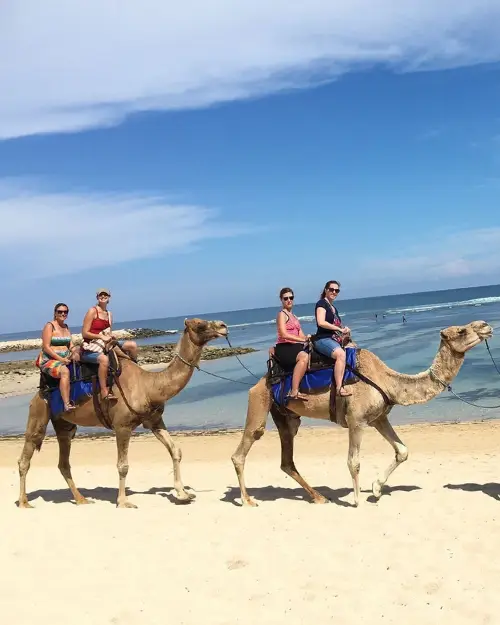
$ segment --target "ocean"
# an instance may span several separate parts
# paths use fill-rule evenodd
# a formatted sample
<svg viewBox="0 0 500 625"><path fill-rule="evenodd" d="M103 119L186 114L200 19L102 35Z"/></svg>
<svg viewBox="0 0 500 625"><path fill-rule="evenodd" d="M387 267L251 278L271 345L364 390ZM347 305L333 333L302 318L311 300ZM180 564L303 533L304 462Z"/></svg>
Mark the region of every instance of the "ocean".
<svg viewBox="0 0 500 625"><path fill-rule="evenodd" d="M481 319L491 324L496 331L500 331L500 285L348 300L337 299L337 306L345 324L349 326L358 345L373 351L393 369L412 375L429 367L439 345L439 331L446 327ZM248 387L256 380L234 357L203 363L201 368L234 381L220 380L197 370L187 387L166 406L165 419L170 430L242 428L245 420ZM229 338L233 346L251 346L259 351L239 358L258 377L266 371L267 349L276 341L275 319L278 308L274 307L194 315L202 318L223 320L230 328ZM500 376L495 370L484 345L480 345L467 354L464 364L453 385L454 390L467 400L484 406L500 404ZM470 407L446 392L427 404L407 407L396 406L390 414L393 424L471 420L500 417L500 409L492 410ZM29 397L21 396L0 400L0 435L15 435L24 432ZM137 327L176 330L182 330L184 317L136 320L113 324L116 329ZM306 333L315 333L314 303L296 305L294 310ZM39 336L39 331L0 335L0 340L14 340ZM36 358L36 351L0 355L2 360ZM500 336L494 336L489 344L493 355L500 367ZM325 421L303 420L304 426L325 425ZM160 342L158 337L141 340L139 344ZM228 345L221 339L212 345ZM176 341L176 334L163 340ZM403 314L408 322L403 324Z"/></svg>

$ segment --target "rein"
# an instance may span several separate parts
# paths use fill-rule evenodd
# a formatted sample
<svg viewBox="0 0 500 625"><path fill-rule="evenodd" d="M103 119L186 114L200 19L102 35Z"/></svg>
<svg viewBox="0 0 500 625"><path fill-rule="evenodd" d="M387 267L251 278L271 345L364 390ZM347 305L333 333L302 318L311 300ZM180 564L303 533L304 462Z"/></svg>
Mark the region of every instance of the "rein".
<svg viewBox="0 0 500 625"><path fill-rule="evenodd" d="M180 355L178 351L175 351L172 360L177 357L182 362L186 365L190 367L213 377L227 381L240 384L247 386L252 386L254 385L240 380L236 380L223 376L219 375L201 368L198 364L191 363L186 360ZM260 377L256 375L246 367L237 354L234 355L242 367L258 380ZM227 335L225 337L227 341L230 348L233 349L231 344Z"/></svg>
<svg viewBox="0 0 500 625"><path fill-rule="evenodd" d="M477 408L486 409L496 409L500 408L500 404L492 406L483 406L469 401L465 399L458 394L454 391L451 384L447 384L437 376L431 367L429 370L430 375L455 397L464 403ZM490 348L487 340L485 340L486 347L496 371L500 376L500 371L494 359Z"/></svg>

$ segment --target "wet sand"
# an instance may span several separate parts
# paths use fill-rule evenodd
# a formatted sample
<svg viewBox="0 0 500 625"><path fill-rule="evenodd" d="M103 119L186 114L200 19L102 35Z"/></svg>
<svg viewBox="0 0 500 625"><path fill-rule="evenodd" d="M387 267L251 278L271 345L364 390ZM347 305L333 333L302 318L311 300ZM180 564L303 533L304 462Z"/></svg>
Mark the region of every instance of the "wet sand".
<svg viewBox="0 0 500 625"><path fill-rule="evenodd" d="M128 480L130 500L140 507L136 510L115 509L117 480L115 441L111 438L75 440L72 457L74 479L85 495L95 501L95 505L76 507L57 468L57 442L49 439L34 458L27 482L33 510L20 510L14 505L18 495L17 458L23 445L21 440L0 441L0 502L4 529L0 537L2 560L2 613L6 622L14 624L59 622L63 616L73 623L162 623L170 621L183 625L271 625L307 623L378 624L403 622L413 625L425 623L496 624L500 610L498 587L500 536L500 422L412 425L396 428L410 450L409 460L392 475L385 496L376 504L369 493L371 482L392 460L392 451L373 429L367 430L361 453L362 505L353 509L350 476L346 467L347 433L339 428L301 429L296 440L296 464L305 477L333 502L327 505L310 505L301 488L279 469L279 441L276 432L267 432L249 453L246 477L250 492L261 503L257 509L241 509L236 477L230 459L241 434L177 435L173 438L183 451L182 476L197 497L190 505L176 505L169 455L153 436L133 437Z"/></svg>

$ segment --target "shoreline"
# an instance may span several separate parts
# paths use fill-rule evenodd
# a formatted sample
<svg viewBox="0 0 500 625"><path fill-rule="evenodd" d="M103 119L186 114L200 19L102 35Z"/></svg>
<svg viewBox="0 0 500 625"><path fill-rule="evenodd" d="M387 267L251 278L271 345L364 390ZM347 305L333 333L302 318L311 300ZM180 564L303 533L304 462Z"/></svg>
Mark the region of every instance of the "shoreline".
<svg viewBox="0 0 500 625"><path fill-rule="evenodd" d="M397 424L391 423L398 432L403 434L420 430L424 431L433 428L440 430L447 428L463 428L488 427L500 429L500 417L493 418L474 419L462 421L432 421ZM191 428L187 426L179 429L169 427L169 423L166 423L168 431L172 437L183 439L198 438L210 438L229 437L243 433L244 423L237 427ZM77 430L74 440L84 440L88 441L97 440L103 441L108 440L115 440L115 433L97 426L94 431L85 431ZM344 433L347 441L348 430L330 422L326 425L320 424L316 425L308 424L301 424L299 432L324 433L336 431L341 437ZM14 434L0 434L0 447L2 442L24 440L24 433ZM136 431L132 432L132 438L156 440L150 430ZM264 436L273 433L277 434L277 429L269 417ZM55 433L46 433L44 441L48 440L57 441ZM366 426L365 431L375 431L370 426Z"/></svg>

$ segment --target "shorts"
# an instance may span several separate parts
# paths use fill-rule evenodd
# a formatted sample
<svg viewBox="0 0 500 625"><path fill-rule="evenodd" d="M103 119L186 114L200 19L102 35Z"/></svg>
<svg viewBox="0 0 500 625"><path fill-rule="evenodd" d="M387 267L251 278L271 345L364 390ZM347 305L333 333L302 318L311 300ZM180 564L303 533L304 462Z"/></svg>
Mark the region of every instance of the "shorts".
<svg viewBox="0 0 500 625"><path fill-rule="evenodd" d="M39 368L41 372L53 378L59 379L61 376L61 367L66 365L59 360L53 359L42 360L41 363L39 364ZM61 357L69 357L69 351L60 352Z"/></svg>
<svg viewBox="0 0 500 625"><path fill-rule="evenodd" d="M324 356L331 358L332 352L337 349L342 349L341 345L337 341L330 337L325 337L317 339L314 343L314 348L316 351Z"/></svg>
<svg viewBox="0 0 500 625"><path fill-rule="evenodd" d="M97 365L98 363L98 359L102 354L102 352L93 352L85 350L81 350L80 355L80 362Z"/></svg>
<svg viewBox="0 0 500 625"><path fill-rule="evenodd" d="M295 367L298 354L303 351L306 351L303 343L277 343L275 349L275 354L283 368L287 371L292 371Z"/></svg>

